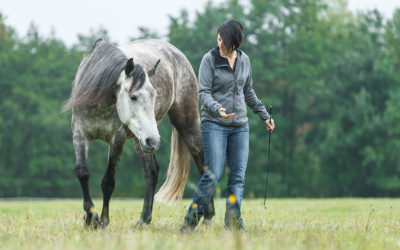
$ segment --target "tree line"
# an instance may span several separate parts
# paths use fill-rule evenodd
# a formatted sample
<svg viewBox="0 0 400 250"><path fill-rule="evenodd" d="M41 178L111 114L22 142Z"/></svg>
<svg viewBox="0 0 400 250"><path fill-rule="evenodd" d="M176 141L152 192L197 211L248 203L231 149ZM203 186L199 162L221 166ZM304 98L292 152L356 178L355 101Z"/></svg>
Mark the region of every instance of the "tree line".
<svg viewBox="0 0 400 250"><path fill-rule="evenodd" d="M171 16L167 34L162 39L168 40L187 56L197 74L202 56L216 44L216 29L230 17L241 21L244 26L245 39L241 48L249 55L253 73L253 86L260 100L267 106L273 105L273 114L277 127L271 138L271 161L269 177L269 197L396 196L400 195L400 45L400 10L396 10L391 18L387 19L377 10L353 13L347 9L345 0L279 0L273 1L251 0L244 4L236 0L228 0L215 6L210 0L191 20L185 9L177 16ZM70 125L71 112L59 113L63 102L68 98L74 76L80 61L95 40L100 37L112 41L105 29L92 30L89 34L79 34L77 44L68 46L54 35L42 36L33 23L25 35L21 36L7 22L7 18L0 13L0 197L25 196L56 197L81 197L81 191L74 173L74 157ZM268 136L264 123L249 109L250 141L250 154L246 176L245 196L250 197L263 197L266 178ZM142 197L144 193L144 179L139 160L134 151L132 142L128 141L117 170L115 196ZM105 170L107 155L107 144L97 141L90 149L88 162L91 173L90 182L91 191L96 197L101 195L100 183ZM165 177L169 158L171 128L167 116L159 126L162 139L160 150L155 154L160 165L159 186ZM191 196L199 178L197 171L193 166L185 193L186 198ZM147 27L140 27L140 36L131 39L162 37ZM218 195L225 195L226 177L220 185Z"/></svg>

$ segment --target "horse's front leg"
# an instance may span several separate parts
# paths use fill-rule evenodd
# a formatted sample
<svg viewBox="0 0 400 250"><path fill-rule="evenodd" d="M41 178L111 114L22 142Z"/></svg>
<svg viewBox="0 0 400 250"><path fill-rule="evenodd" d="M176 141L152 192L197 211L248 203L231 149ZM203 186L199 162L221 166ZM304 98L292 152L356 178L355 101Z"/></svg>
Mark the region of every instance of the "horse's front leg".
<svg viewBox="0 0 400 250"><path fill-rule="evenodd" d="M78 130L73 130L73 144L76 158L75 167L75 173L80 182L84 199L83 203L83 207L86 214L84 218L85 222L85 227L90 228L88 227L96 228L100 224L98 216L94 211L94 205L91 199L89 191L89 171L87 163L87 155L89 146L89 142L86 137L81 134Z"/></svg>
<svg viewBox="0 0 400 250"><path fill-rule="evenodd" d="M144 172L146 184L143 208L140 220L136 226L142 226L151 222L153 205L155 190L157 182L158 177L159 167L155 157L154 153L144 153L141 148L137 139L134 139L135 148L138 154L141 161Z"/></svg>
<svg viewBox="0 0 400 250"><path fill-rule="evenodd" d="M112 138L109 149L108 160L107 166L102 182L101 186L103 194L103 207L101 216L100 221L101 219L101 226L103 230L109 223L109 204L111 197L115 187L115 176L116 168L118 164L120 157L122 153L125 140L125 137L117 135Z"/></svg>

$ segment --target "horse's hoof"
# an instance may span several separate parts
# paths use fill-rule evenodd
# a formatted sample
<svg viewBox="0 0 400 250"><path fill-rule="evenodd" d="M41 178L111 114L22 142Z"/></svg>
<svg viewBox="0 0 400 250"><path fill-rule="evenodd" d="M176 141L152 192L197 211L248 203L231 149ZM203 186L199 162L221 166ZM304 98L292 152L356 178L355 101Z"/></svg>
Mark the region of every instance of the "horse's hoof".
<svg viewBox="0 0 400 250"><path fill-rule="evenodd" d="M109 223L109 221L107 220L102 219L104 218L100 218L100 222L101 222L100 226L101 230L105 230Z"/></svg>
<svg viewBox="0 0 400 250"><path fill-rule="evenodd" d="M86 214L84 215L85 227L87 229L96 230L102 226L102 222L101 222L99 217L97 213L95 212L94 212L90 215L90 217L88 220L88 214Z"/></svg>

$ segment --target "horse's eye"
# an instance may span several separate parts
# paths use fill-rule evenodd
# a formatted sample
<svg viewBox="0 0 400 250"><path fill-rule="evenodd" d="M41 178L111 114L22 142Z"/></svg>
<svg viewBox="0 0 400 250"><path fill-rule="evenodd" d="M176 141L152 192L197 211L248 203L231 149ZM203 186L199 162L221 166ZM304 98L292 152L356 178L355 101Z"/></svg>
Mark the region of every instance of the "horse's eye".
<svg viewBox="0 0 400 250"><path fill-rule="evenodd" d="M133 95L130 97L132 101L137 101L137 97L134 95Z"/></svg>

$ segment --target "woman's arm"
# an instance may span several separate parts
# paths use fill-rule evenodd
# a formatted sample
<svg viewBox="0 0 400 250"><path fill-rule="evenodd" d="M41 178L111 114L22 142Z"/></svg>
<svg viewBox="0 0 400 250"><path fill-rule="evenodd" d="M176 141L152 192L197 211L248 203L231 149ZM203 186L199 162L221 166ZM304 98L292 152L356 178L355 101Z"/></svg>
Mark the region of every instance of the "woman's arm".
<svg viewBox="0 0 400 250"><path fill-rule="evenodd" d="M246 79L245 85L243 90L244 92L245 100L247 105L249 105L252 110L263 120L264 120L267 126L267 130L271 132L274 130L275 126L274 120L271 118L265 107L257 97L252 86L252 76L250 64L249 62L250 71L249 75Z"/></svg>
<svg viewBox="0 0 400 250"><path fill-rule="evenodd" d="M211 60L208 54L206 54L203 58L200 65L199 72L198 82L199 84L199 96L201 104L205 105L209 111L213 112L216 116L220 115L220 110L222 107L222 105L213 99L212 94L212 90L213 74L213 67L211 62L209 61Z"/></svg>
<svg viewBox="0 0 400 250"><path fill-rule="evenodd" d="M270 116L265 107L257 97L252 87L252 76L250 64L249 63L250 71L250 72L246 80L243 90L246 103L253 111L254 112L264 121L270 118Z"/></svg>

